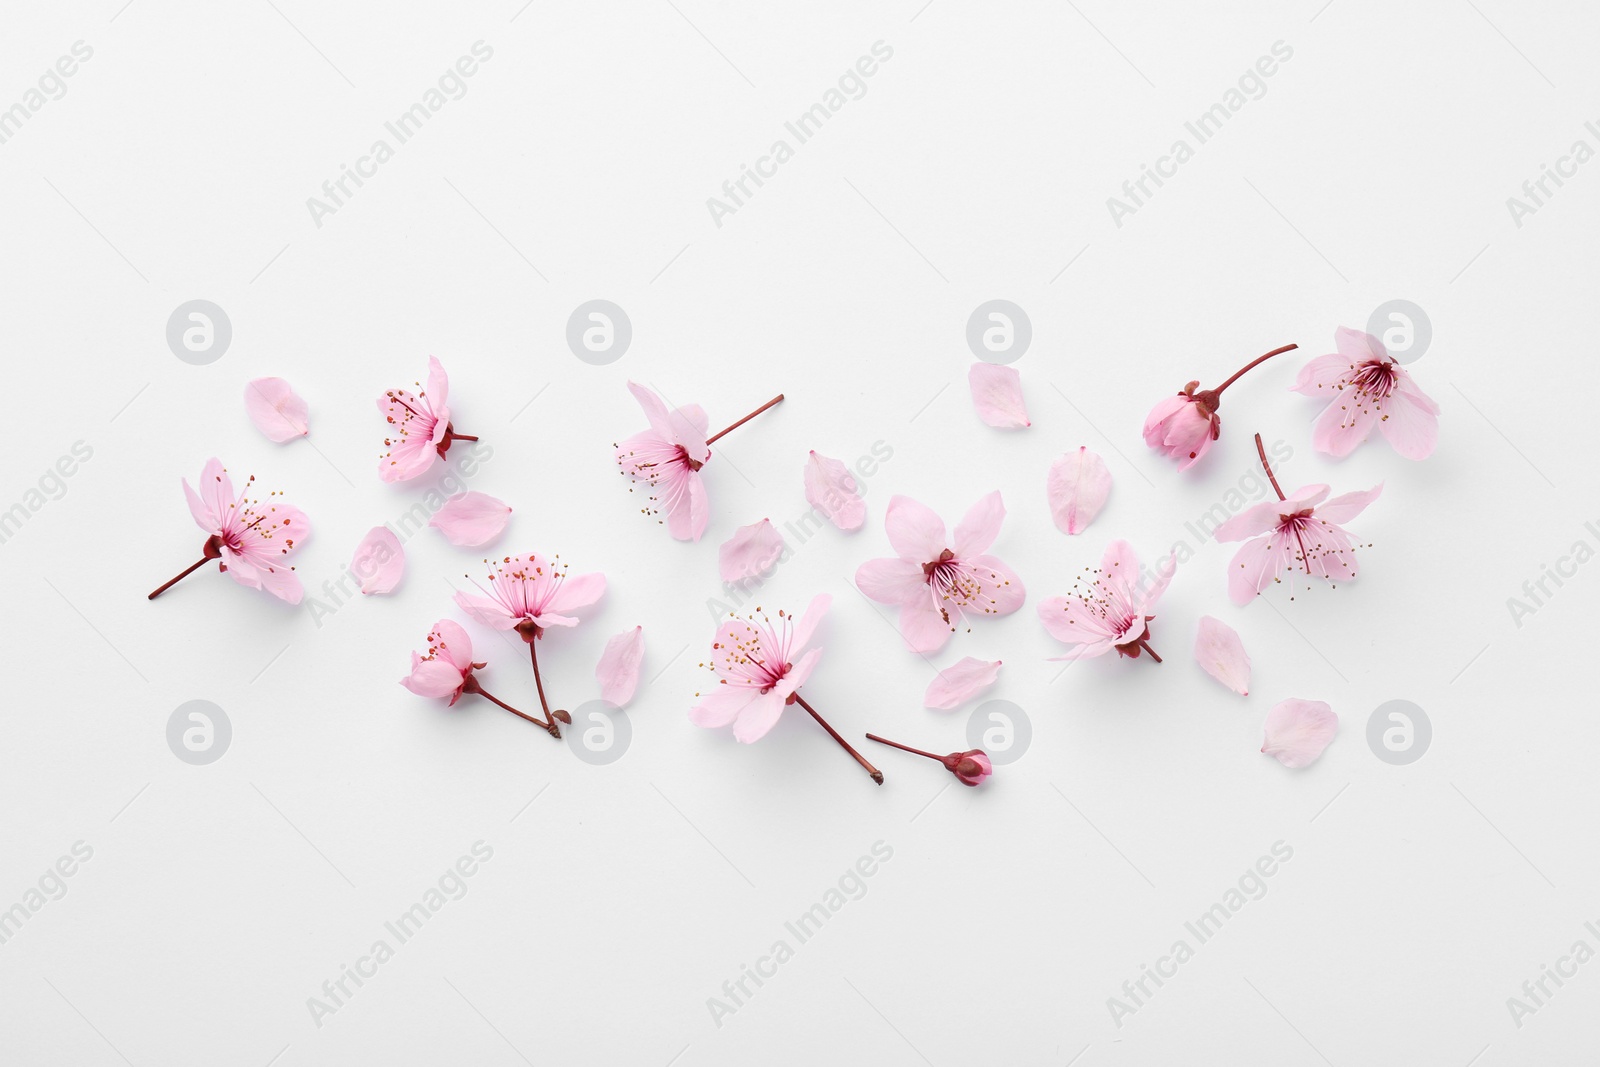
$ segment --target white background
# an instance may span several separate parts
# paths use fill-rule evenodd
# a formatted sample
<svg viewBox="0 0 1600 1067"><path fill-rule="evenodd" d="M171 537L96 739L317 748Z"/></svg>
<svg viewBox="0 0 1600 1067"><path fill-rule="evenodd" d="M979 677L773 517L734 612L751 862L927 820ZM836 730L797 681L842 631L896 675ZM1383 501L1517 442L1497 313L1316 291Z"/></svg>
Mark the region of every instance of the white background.
<svg viewBox="0 0 1600 1067"><path fill-rule="evenodd" d="M1591 58L1600 15L1582 4L1341 0L1288 4L922 3L312 4L296 0L9 3L0 30L0 108L82 39L94 56L0 151L8 508L79 440L94 454L0 549L8 680L0 761L0 909L12 905L80 839L94 855L0 950L0 1060L21 1064L607 1063L1570 1064L1592 1062L1600 963L1588 964L1518 1029L1505 1002L1600 920L1592 669L1599 568L1586 564L1518 628L1506 604L1600 521L1589 449L1598 167L1590 165L1517 228L1505 201L1586 133L1600 86ZM213 455L308 511L315 532L297 558L308 588L338 578L367 528L400 517L425 487L378 482L379 392L422 376L430 352L449 368L456 425L494 448L474 484L516 508L498 552L546 551L611 579L604 604L545 643L549 686L568 708L595 695L592 667L608 635L642 623L649 654L626 756L598 768L481 700L447 710L394 684L478 556L425 531L409 543L405 585L319 620L205 570L152 604L143 595L198 555L179 484ZM882 440L894 455L867 484L868 527L814 537L765 586L762 606L799 608L819 590L837 600L809 698L851 737L869 728L943 751L965 747L967 714L920 707L933 671L969 654L1006 661L993 695L1026 709L1032 747L979 790L961 789L935 764L879 749L880 789L802 715L748 748L686 721L711 633L717 546L741 523L799 517L807 449L853 461ZM1025 579L1029 604L922 661L849 582L860 562L887 553L882 507L895 491L926 501L949 520L998 487L1010 512L995 551ZM1199 544L1185 527L1254 470L1250 433L1292 446L1283 481L1387 490L1353 527L1368 547L1359 583L1233 608L1224 591L1229 545ZM1435 340L1409 369L1443 408L1437 455L1411 464L1377 440L1338 463L1309 448L1314 403L1286 391L1300 365L1392 297L1426 308ZM706 540L685 546L642 517L615 470L609 445L643 426L628 377L705 406L719 427L781 390L788 402L717 445ZM1152 624L1165 664L1099 659L1062 671L1034 613L1119 536L1150 558L1182 539L1196 545ZM1019 368L1035 424L1010 435L979 424L966 391L966 317L996 296L1027 308L1035 337ZM1228 392L1218 448L1186 476L1139 441L1145 410L1192 377L1214 384L1256 353L1301 344ZM1105 202L1281 39L1294 57L1145 207L1116 227ZM317 228L305 204L480 39L494 57L355 197ZM716 227L705 204L880 39L894 58L743 207ZM494 858L336 1014L315 1025L307 1004L480 839ZM866 889L719 1027L706 1006L879 840L894 849ZM1120 1028L1106 1004L1280 840L1295 857ZM1110 506L1082 538L1054 529L1042 489L1050 460L1083 443L1105 455L1116 481ZM1295 773L1257 752L1266 709L1290 695L1331 702L1342 730L1319 764ZM275 447L243 415L245 381L283 375L312 404L311 438ZM1235 625L1256 662L1251 696L1235 697L1197 669L1189 649L1204 612ZM635 340L619 363L587 366L566 349L567 315L594 297L626 308ZM1381 763L1363 739L1371 710L1399 697L1427 710L1435 740L1414 766ZM171 310L199 297L227 310L234 341L211 366L180 363L164 339ZM168 750L166 720L191 698L223 706L234 736L221 761L194 768ZM475 627L490 686L515 703L535 702L521 647Z"/></svg>

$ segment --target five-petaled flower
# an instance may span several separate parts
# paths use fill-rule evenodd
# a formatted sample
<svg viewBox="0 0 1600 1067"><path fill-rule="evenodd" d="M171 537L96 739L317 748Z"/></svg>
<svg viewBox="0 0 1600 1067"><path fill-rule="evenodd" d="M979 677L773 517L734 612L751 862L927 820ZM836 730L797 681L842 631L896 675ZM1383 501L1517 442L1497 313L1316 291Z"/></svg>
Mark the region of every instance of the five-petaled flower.
<svg viewBox="0 0 1600 1067"><path fill-rule="evenodd" d="M1328 398L1328 404L1314 425L1313 444L1318 451L1340 457L1350 454L1376 427L1402 457L1417 460L1429 457L1437 444L1439 406L1417 386L1409 373L1387 351L1382 342L1368 333L1341 327L1336 332L1337 352L1312 359L1302 370L1292 390L1308 396Z"/></svg>
<svg viewBox="0 0 1600 1067"><path fill-rule="evenodd" d="M377 399L378 408L391 428L383 443L387 450L380 458L379 475L385 483L409 480L424 474L438 458L444 458L454 440L476 441L477 437L455 433L447 404L449 388L448 378L438 359L430 355L426 388L419 385L417 392L401 389L390 389Z"/></svg>
<svg viewBox="0 0 1600 1067"><path fill-rule="evenodd" d="M1150 646L1148 624L1155 617L1148 613L1162 596L1176 569L1175 553L1162 563L1153 578L1142 576L1138 559L1129 543L1119 540L1109 544L1099 567L1091 570L1086 586L1081 579L1067 596L1052 597L1038 605L1039 618L1051 636L1070 646L1068 653L1056 659L1071 660L1101 656L1115 649L1121 656L1137 658L1143 650L1158 664L1162 660Z"/></svg>
<svg viewBox="0 0 1600 1067"><path fill-rule="evenodd" d="M1017 610L1026 599L1022 582L1008 566L987 552L998 534L1006 512L999 492L992 492L975 503L956 528L953 542L947 538L944 522L927 506L904 496L893 496L886 511L885 530L898 558L871 559L857 570L856 583L861 592L875 601L900 608L899 629L909 650L925 654L941 650L959 624L976 616L1004 616Z"/></svg>
<svg viewBox="0 0 1600 1067"><path fill-rule="evenodd" d="M198 491L183 480L186 499L194 521L208 534L201 559L148 595L152 600L210 560L220 560L220 569L242 585L266 591L291 604L299 604L303 594L302 584L286 560L309 533L309 523L300 509L273 500L277 493L269 494L267 502L249 499L247 495L256 478L250 475L243 491L235 498L231 480L220 460L212 457L202 469Z"/></svg>

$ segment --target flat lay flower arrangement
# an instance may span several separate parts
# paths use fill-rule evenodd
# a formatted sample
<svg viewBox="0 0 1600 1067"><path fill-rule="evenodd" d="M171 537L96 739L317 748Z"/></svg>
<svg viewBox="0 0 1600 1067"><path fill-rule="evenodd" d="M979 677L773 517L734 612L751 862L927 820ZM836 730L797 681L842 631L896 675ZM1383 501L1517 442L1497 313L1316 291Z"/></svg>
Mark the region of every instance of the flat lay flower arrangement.
<svg viewBox="0 0 1600 1067"><path fill-rule="evenodd" d="M1097 531L1104 552L1066 590L1034 588L1033 612L1066 661L1103 659L1106 672L1159 670L1187 649L1200 669L1243 699L1251 693L1251 660L1240 634L1212 614L1186 620L1165 615L1160 601L1174 583L1190 583L1219 605L1246 606L1257 596L1292 597L1311 584L1341 587L1358 578L1358 552L1383 550L1365 538L1381 529L1382 488L1308 484L1286 493L1246 415L1271 403L1321 406L1309 430L1313 448L1343 458L1366 442L1382 441L1405 460L1426 460L1436 446L1439 409L1376 337L1341 327L1333 351L1302 363L1291 391L1307 399L1270 399L1249 388L1251 370L1270 360L1295 359L1291 343L1257 357L1212 389L1193 379L1154 403L1141 430L1145 444L1186 473L1223 446L1222 398L1229 398L1229 439L1249 440L1274 495L1219 524L1216 539L1241 545L1224 568L1180 567L1176 553L1141 561L1138 530ZM419 621L416 648L393 650L400 686L445 708L478 696L558 739L573 717L547 683L540 662L565 657L563 635L608 593L603 563L538 546L536 551L463 555L463 576L471 587L452 597L457 616ZM819 592L805 605L765 605L724 619L703 641L703 684L681 698L688 722L750 744L766 738L785 714L808 717L880 786L886 777L855 741L872 741L896 774L935 761L965 786L978 787L996 771L988 753L976 748L946 752L899 726L848 738L803 692L809 680L826 674L826 624L832 597ZM902 646L883 655L931 655L1027 605L1032 583L991 551L1007 520L1005 500L988 486L969 485L964 495L973 502L952 528L935 510L905 495L891 496L880 520L892 556L860 559L852 578L862 595L890 610ZM696 403L673 408L654 390L628 383L646 424L564 447L610 450L626 491L640 502L639 552L669 565L678 541L700 541L717 511L717 442L785 401L781 393L712 433L708 412ZM237 474L210 457L194 483L180 482L190 515L201 531L200 558L148 594L173 611L173 589L212 563L236 583L296 605L303 596L295 553L311 532L310 519L255 474ZM384 483L401 484L423 477L459 441L478 441L451 421L451 381L439 359L429 357L424 380L376 396L376 475ZM1041 488L1059 534L1078 539L1095 527L1115 487L1105 460L1081 444L1052 462ZM1336 736L1340 718L1325 701L1276 693L1263 721L1261 752L1290 769L1313 764ZM846 464L813 449L767 479L787 479L821 518L848 533L871 523L860 487ZM463 491L443 501L428 523L452 546L479 550L502 536L514 506L481 492ZM1020 433L1032 427L1017 370L980 362L968 377L974 414L989 427ZM281 444L309 434L307 405L283 378L258 378L246 386L243 410L265 437ZM724 582L757 582L778 564L786 542L768 518L738 526L718 551L717 576ZM1046 664L968 656L939 672L921 698L928 709L954 709L978 698L1008 671L1049 669ZM624 708L638 692L647 634L637 625L610 638L592 671L603 700ZM391 594L407 573L404 546L380 525L353 547L352 571L369 597ZM514 668L501 645L489 656L467 627L519 636L528 651L528 667ZM538 704L518 708L505 698L513 671L531 672ZM847 714L887 719L878 698ZM741 412L754 398L722 395L715 404ZM178 564L194 551L173 549Z"/></svg>

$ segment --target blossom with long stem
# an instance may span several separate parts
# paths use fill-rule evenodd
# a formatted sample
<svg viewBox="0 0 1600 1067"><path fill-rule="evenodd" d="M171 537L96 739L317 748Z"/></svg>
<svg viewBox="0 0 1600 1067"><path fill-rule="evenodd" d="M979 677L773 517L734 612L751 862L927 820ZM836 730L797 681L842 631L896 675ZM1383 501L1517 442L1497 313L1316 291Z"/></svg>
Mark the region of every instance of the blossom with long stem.
<svg viewBox="0 0 1600 1067"><path fill-rule="evenodd" d="M447 375L436 357L430 356L426 387L417 382L417 390L390 389L377 399L377 405L390 427L390 435L383 440L387 450L380 458L379 475L384 482L395 482L416 478L426 472L437 459L444 458L453 441L477 441L478 437L454 432L447 403L449 388Z"/></svg>
<svg viewBox="0 0 1600 1067"><path fill-rule="evenodd" d="M463 628L450 619L438 621L427 637L428 648L425 654L412 653L410 674L399 681L403 687L420 696L431 698L448 698L448 706L454 706L463 694L476 694L518 717L549 730L551 723L520 711L496 697L484 688L473 672L486 668L486 662L474 662L471 640Z"/></svg>
<svg viewBox="0 0 1600 1067"><path fill-rule="evenodd" d="M473 619L500 630L515 630L528 645L539 696L552 736L561 737L558 722L571 723L570 712L549 707L538 657L538 644L549 627L574 627L580 621L569 613L596 603L606 590L606 578L600 572L570 576L566 564L535 553L524 556L507 556L498 561L484 561L490 565L489 587L474 584L484 596L458 591L453 599Z"/></svg>
<svg viewBox="0 0 1600 1067"><path fill-rule="evenodd" d="M1214 389L1198 390L1199 380L1190 381L1180 392L1157 403L1146 418L1143 435L1147 445L1180 462L1180 471L1186 470L1197 462L1220 435L1220 419L1217 414L1222 394L1250 370L1273 357L1298 348L1294 343L1273 350L1251 361Z"/></svg>
<svg viewBox="0 0 1600 1067"><path fill-rule="evenodd" d="M798 704L881 785L884 775L845 740L797 690L812 675L823 649L807 648L832 603L829 594L816 595L800 619L780 609L776 623L759 608L748 618L732 617L720 626L712 646L712 662L703 665L715 675L717 682L688 713L692 723L709 729L731 725L736 741L754 743L773 729L786 706Z"/></svg>
<svg viewBox="0 0 1600 1067"><path fill-rule="evenodd" d="M309 533L309 523L300 509L273 500L279 493L270 493L266 502L247 496L256 478L250 475L245 488L236 498L230 478L220 460L212 457L203 468L198 491L183 480L186 499L194 521L208 534L199 560L148 594L151 601L211 560L219 560L219 569L244 586L266 591L291 604L298 604L304 592L300 581L286 559Z"/></svg>
<svg viewBox="0 0 1600 1067"><path fill-rule="evenodd" d="M1214 535L1219 542L1247 540L1229 564L1229 594L1234 603L1244 605L1287 571L1303 565L1306 575L1330 581L1355 579L1357 572L1354 541L1341 525L1357 516L1382 493L1382 483L1369 490L1352 492L1328 500L1329 486L1324 484L1307 485L1286 497L1269 465L1260 434L1254 435L1260 461L1278 498L1259 503L1218 526Z"/></svg>
<svg viewBox="0 0 1600 1067"><path fill-rule="evenodd" d="M975 787L994 773L992 762L983 750L975 749L952 753L942 756L893 741L868 732L865 736L870 740L938 761L964 785Z"/></svg>
<svg viewBox="0 0 1600 1067"><path fill-rule="evenodd" d="M1156 617L1149 613L1168 586L1176 568L1175 554L1168 556L1151 579L1142 574L1138 558L1128 543L1120 540L1110 543L1098 568L1091 569L1086 585L1081 578L1069 595L1050 598L1038 606L1039 619L1054 638L1070 646L1069 653L1057 659L1070 660L1100 656L1114 650L1122 657L1135 658L1146 652L1155 663L1163 662L1150 644L1148 623Z"/></svg>
<svg viewBox="0 0 1600 1067"><path fill-rule="evenodd" d="M1399 454L1414 461L1430 456L1437 442L1439 406L1417 386L1410 373L1390 355L1380 339L1361 331L1340 327L1336 332L1337 352L1312 359L1301 371L1291 391L1328 400L1314 427L1313 444L1318 451L1340 457L1350 454L1376 428Z"/></svg>
<svg viewBox="0 0 1600 1067"><path fill-rule="evenodd" d="M615 459L623 475L647 488L649 504L642 512L649 517L661 516L675 539L699 541L709 522L708 498L700 471L712 456L710 445L784 400L782 393L718 432L707 437L709 423L703 408L693 404L670 410L656 393L631 381L627 385L646 413L650 427L615 446Z"/></svg>
<svg viewBox="0 0 1600 1067"><path fill-rule="evenodd" d="M925 505L904 496L893 496L885 513L885 531L898 558L873 559L859 566L855 581L862 594L878 602L899 608L899 628L907 648L922 655L942 649L959 625L975 617L1007 615L1017 610L1026 599L1023 584L1009 566L988 552L999 533L1006 512L999 491L986 495L970 508L950 538L940 517Z"/></svg>

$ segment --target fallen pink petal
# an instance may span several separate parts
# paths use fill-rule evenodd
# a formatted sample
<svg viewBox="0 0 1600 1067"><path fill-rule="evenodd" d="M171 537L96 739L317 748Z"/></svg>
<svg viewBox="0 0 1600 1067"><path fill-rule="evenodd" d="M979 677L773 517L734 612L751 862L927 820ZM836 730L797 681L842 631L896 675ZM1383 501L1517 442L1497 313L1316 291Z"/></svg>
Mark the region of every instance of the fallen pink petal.
<svg viewBox="0 0 1600 1067"><path fill-rule="evenodd" d="M1107 501L1112 484L1111 475L1102 457L1082 446L1077 451L1064 454L1052 464L1047 477L1047 496L1056 527L1071 536L1081 533L1098 515Z"/></svg>
<svg viewBox="0 0 1600 1067"><path fill-rule="evenodd" d="M804 478L806 500L820 511L839 529L847 531L857 530L865 523L866 507L859 494L858 483L843 462L811 451L807 463Z"/></svg>
<svg viewBox="0 0 1600 1067"><path fill-rule="evenodd" d="M969 385L976 411L980 419L989 426L1001 429L1021 429L1031 425L1023 395L1020 374L1013 366L978 362L969 369Z"/></svg>
<svg viewBox="0 0 1600 1067"><path fill-rule="evenodd" d="M308 433L308 405L283 378L264 377L251 380L246 386L244 399L248 416L257 428L270 440L276 443L283 443Z"/></svg>
<svg viewBox="0 0 1600 1067"><path fill-rule="evenodd" d="M1298 769L1315 762L1333 740L1338 730L1338 717L1326 702L1290 698L1274 706L1267 715L1261 752L1272 756L1286 767Z"/></svg>
<svg viewBox="0 0 1600 1067"><path fill-rule="evenodd" d="M493 540L503 532L509 521L512 509L502 501L479 491L469 491L449 497L433 516L428 525L439 530L450 543L463 547L479 547Z"/></svg>
<svg viewBox="0 0 1600 1067"><path fill-rule="evenodd" d="M735 582L754 577L766 577L776 567L785 549L785 541L768 519L764 518L757 523L741 527L719 548L719 573L724 582Z"/></svg>
<svg viewBox="0 0 1600 1067"><path fill-rule="evenodd" d="M619 708L625 707L635 697L644 655L644 644L641 625L609 638L596 668L596 679L600 686L602 699Z"/></svg>
<svg viewBox="0 0 1600 1067"><path fill-rule="evenodd" d="M1317 450L1340 458L1349 454L1377 428L1399 455L1415 461L1429 457L1437 444L1439 406L1416 385L1409 372L1390 356L1382 342L1368 333L1340 327L1335 334L1337 352L1312 359L1302 370L1291 391L1326 400L1328 404L1314 425L1313 444Z"/></svg>
<svg viewBox="0 0 1600 1067"><path fill-rule="evenodd" d="M404 575L406 559L402 545L395 534L385 526L373 527L356 548L349 570L361 581L361 593L369 595L390 593L396 588Z"/></svg>
<svg viewBox="0 0 1600 1067"><path fill-rule="evenodd" d="M1228 688L1241 695L1248 695L1251 671L1251 662L1236 631L1213 616L1207 615L1201 617L1198 624L1194 652L1196 661L1209 675Z"/></svg>
<svg viewBox="0 0 1600 1067"><path fill-rule="evenodd" d="M952 710L967 702L993 685L998 677L1003 661L985 661L972 657L965 657L953 666L940 671L924 692L924 706L933 709Z"/></svg>

